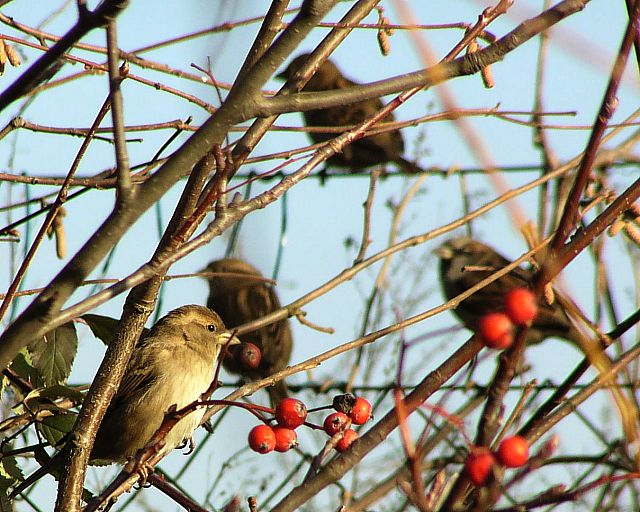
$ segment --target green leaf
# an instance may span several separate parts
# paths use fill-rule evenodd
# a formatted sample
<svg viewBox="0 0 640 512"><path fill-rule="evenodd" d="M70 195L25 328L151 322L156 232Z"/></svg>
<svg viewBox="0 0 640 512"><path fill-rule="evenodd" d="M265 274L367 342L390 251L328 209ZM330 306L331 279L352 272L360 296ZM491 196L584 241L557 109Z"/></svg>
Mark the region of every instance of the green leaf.
<svg viewBox="0 0 640 512"><path fill-rule="evenodd" d="M9 499L8 495L8 491L2 490L0 490L0 512L14 512L13 504L12 503Z"/></svg>
<svg viewBox="0 0 640 512"><path fill-rule="evenodd" d="M24 480L24 476L18 465L14 456L7 456L0 459L0 512L13 512L13 507L8 497L10 488L14 486L15 484Z"/></svg>
<svg viewBox="0 0 640 512"><path fill-rule="evenodd" d="M101 340L107 347L111 342L118 326L119 320L106 316L94 314L86 314L81 316L96 337Z"/></svg>
<svg viewBox="0 0 640 512"><path fill-rule="evenodd" d="M45 418L36 425L38 430L52 446L57 446L65 435L70 432L74 425L77 415L72 413L66 414L59 414Z"/></svg>
<svg viewBox="0 0 640 512"><path fill-rule="evenodd" d="M11 364L11 368L16 374L34 387L44 387L45 383L34 366L30 353L26 350L22 350L16 357ZM11 387L16 388L16 385Z"/></svg>
<svg viewBox="0 0 640 512"><path fill-rule="evenodd" d="M59 385L55 385L49 387L36 389L27 394L22 401L24 405L33 415L37 415L40 411L45 410L55 414L66 414L69 407L65 403L65 407L59 407L55 401L61 398L70 400L75 406L83 401L84 395L76 389L67 386Z"/></svg>
<svg viewBox="0 0 640 512"><path fill-rule="evenodd" d="M0 461L0 490L3 490L14 484L15 482L24 480L24 476L14 456L8 456L2 458Z"/></svg>
<svg viewBox="0 0 640 512"><path fill-rule="evenodd" d="M34 389L26 396L24 400L27 401L40 398L49 400L50 403L60 398L66 398L76 403L82 403L84 396L82 392L75 388L63 385L53 385L47 387Z"/></svg>
<svg viewBox="0 0 640 512"><path fill-rule="evenodd" d="M29 345L28 349L32 357L34 366L44 381L46 385L60 384L65 382L70 373L73 361L77 352L78 340L74 324L71 322L67 322L46 334L43 338L36 342Z"/></svg>

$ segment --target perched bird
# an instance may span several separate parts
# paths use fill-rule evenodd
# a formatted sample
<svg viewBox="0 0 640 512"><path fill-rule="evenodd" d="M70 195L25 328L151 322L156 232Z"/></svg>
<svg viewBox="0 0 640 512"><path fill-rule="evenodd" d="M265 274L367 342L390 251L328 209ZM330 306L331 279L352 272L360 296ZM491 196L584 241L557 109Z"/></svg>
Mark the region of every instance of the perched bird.
<svg viewBox="0 0 640 512"><path fill-rule="evenodd" d="M234 344L240 343L225 327L219 315L204 306L188 305L175 309L159 320L137 344L134 349L120 385L107 410L97 433L90 460L93 464L124 462L147 444L160 426L168 409L174 404L180 408L194 401L207 390L214 376L214 371L220 351L227 343ZM189 438L204 416L204 409L198 409L180 420L165 437L165 444L159 452L164 455ZM60 467L59 454L14 489L12 496L16 495L43 475Z"/></svg>
<svg viewBox="0 0 640 512"><path fill-rule="evenodd" d="M207 306L218 311L225 323L231 329L264 316L280 308L280 302L272 286L266 283L261 273L254 267L242 260L233 258L226 258L211 262L205 270L219 274L208 278L209 292ZM239 336L243 343L249 342L254 344L261 350L261 359L256 369L240 364L236 352L239 347L232 347L231 351L234 356L225 358L222 365L229 371L254 380L266 377L285 368L288 364L292 349L292 336L288 320L285 319ZM287 396L286 384L282 380L267 389L273 406Z"/></svg>
<svg viewBox="0 0 640 512"><path fill-rule="evenodd" d="M404 149L404 141L400 130L393 130L369 136L353 141L327 160L330 165L348 168L352 171L359 172L364 168L389 162L394 162L403 170L409 172L421 172L422 168L402 157ZM378 97L350 104L303 112L305 123L308 127L339 127L360 124L380 110L384 105ZM359 84L343 76L333 61L326 60L316 71L301 91L312 92L341 89ZM294 59L278 77L285 80L291 79L308 58L309 54L302 54ZM324 142L336 137L339 134L331 133L307 132L311 139L316 143ZM382 122L393 122L394 116L390 113Z"/></svg>
<svg viewBox="0 0 640 512"><path fill-rule="evenodd" d="M511 263L491 247L466 237L459 237L447 241L435 251L440 259L440 283L448 301ZM475 332L481 317L487 313L502 310L506 292L517 287L530 287L534 273L532 269L517 268L498 279L461 302L453 312L460 318L467 328ZM528 330L527 343L538 343L549 337L559 337L572 342L579 346L580 334L558 302L550 304L543 299L539 303L538 315Z"/></svg>

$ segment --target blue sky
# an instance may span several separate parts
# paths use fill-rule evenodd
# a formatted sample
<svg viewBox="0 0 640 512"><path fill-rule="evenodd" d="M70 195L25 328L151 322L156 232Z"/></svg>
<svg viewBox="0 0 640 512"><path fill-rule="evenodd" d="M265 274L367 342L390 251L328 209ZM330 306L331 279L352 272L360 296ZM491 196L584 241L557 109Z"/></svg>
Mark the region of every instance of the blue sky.
<svg viewBox="0 0 640 512"><path fill-rule="evenodd" d="M270 276L280 243L284 244L278 289L283 303L290 303L350 266L357 249L344 248L346 238L361 239L363 205L369 185L367 174L329 180L321 187L316 179L307 179L286 195L287 231L281 236L282 201L251 214L242 225L237 253ZM543 102L547 111L575 111L576 115L547 117L548 124L590 125L596 115L626 21L623 2L591 1L583 11L552 29ZM182 2L180 8L160 9L155 1L134 1L118 21L119 45L128 51L227 21L237 21L260 15L268 3L242 0L214 4L200 0ZM359 336L363 313L363 297L369 295L379 264L304 308L312 322L336 329L330 336L294 323L295 348L292 361L298 362ZM492 67L496 87L486 90L477 76L458 78L444 85L460 107L527 111L532 109L538 39L525 43ZM432 251L441 239L397 254L381 310L368 330L392 323L396 313L406 317L442 303ZM215 78L232 83L259 25L251 24L143 54L147 58L198 74L189 64L206 67L209 57ZM408 35L398 30L391 38L391 56L383 57L377 49L374 30L353 31L333 56L348 77L361 82L375 81L424 67ZM43 125L89 127L107 92L106 76L97 74L42 93L22 115L28 120ZM64 177L82 140L20 131L1 141L0 164L6 172ZM403 129L407 153L425 167L466 168L480 165L452 122L440 121ZM400 225L398 240L439 227L461 216L462 204L458 178L430 176L408 208ZM541 155L531 144L531 129L493 118L479 117L468 120L497 166L537 164ZM123 85L126 124L162 122L193 116L194 125L209 117L203 109L163 92L126 80ZM198 498L203 492L202 474L217 475L220 463L241 448L253 420L245 413L232 411L214 437L209 458L203 455L188 485ZM112 191L92 191L65 206L69 256L79 250L112 209ZM158 240L157 211L149 211L130 230L117 246L107 277L123 277L148 259ZM414 180L394 177L379 182L373 210L370 255L386 247L392 218L387 202L397 204ZM499 207L473 225L477 236L513 258L527 249L506 209ZM487 4L479 1L432 2L407 2L421 24L473 21ZM437 338L413 347L407 362L407 382L414 382L431 370L469 335L461 330L447 339ZM608 241L613 280L621 319L637 308L630 262L619 239ZM580 354L557 340L530 351L536 378L555 377L573 367ZM588 312L594 311L592 259L584 254L566 270L562 281L574 299ZM186 303L204 303L207 291L203 280L171 280L163 290L162 312ZM25 288L45 286L65 262L55 259L53 241L46 241L25 281ZM266 474L296 461L296 455L259 457L243 454L242 467L225 475L245 474L247 492L256 487L251 468ZM585 148L588 130L549 130L550 144L560 161L571 159ZM102 348L81 326L81 349L72 382L88 382L97 366ZM637 65L632 57L619 92L619 105L612 122L620 122L638 107ZM171 274L194 272L225 253L228 240L224 237L175 264ZM210 87L132 66L131 72L185 90L217 106L217 96ZM397 336L381 339L372 369L373 381L389 380L395 370ZM77 174L87 177L113 166L113 148L108 144L94 141ZM427 89L397 110L398 119L410 119L443 110L437 94ZM498 38L541 8L542 1L521 1L489 28ZM257 147L255 155L275 153L307 144L304 133L270 132ZM171 132L131 134L144 140L127 145L133 165L150 159ZM16 0L1 11L28 25L36 26L55 8ZM436 55L441 57L463 35L461 30L424 31L423 35ZM473 174L467 181L473 208L494 199L496 192L485 177ZM313 371L313 380L345 379L353 356L347 354ZM565 433L584 429L568 420L559 430L564 448L578 452L593 443L589 438ZM445 313L409 329L403 334L409 339L455 323L454 317ZM73 4L43 29L56 34L63 34L75 20ZM24 198L25 188L0 183L0 205ZM610 184L620 192L638 174L635 168L612 173ZM529 193L516 200L532 221L537 221L537 193ZM166 222L180 193L181 183L161 200L162 222ZM94 311L114 317L120 314L124 296L119 296ZM507 175L508 186L515 187L535 179L535 172ZM302 447L314 453L323 441L318 434L305 433ZM318 28L304 42L299 51L312 49L327 32ZM607 403L604 393L586 412L600 416ZM276 124L300 127L300 115L283 115ZM18 112L21 102L0 113L0 127ZM25 68L8 68L0 83L9 84ZM94 31L83 41L104 46L104 32ZM401 22L392 2L381 3L393 23ZM326 20L337 21L350 4L343 1ZM264 172L281 161L273 161L241 169ZM6 266L0 270L0 289L6 289L11 276ZM175 453L162 467L177 468L185 459ZM61 77L82 71L81 65L64 67ZM274 182L259 182L253 186L253 193L268 189ZM494 360L490 357L479 376L489 377ZM78 291L68 305L88 295L89 287ZM9 246L0 244L0 258L8 262ZM328 403L331 398L307 396L311 403ZM76 53L101 63L103 58L87 52ZM211 502L220 507L224 497L215 494ZM275 91L281 84L273 80L266 87ZM177 150L186 133L169 148ZM32 195L53 190L40 186ZM308 376L298 375L291 382L303 382ZM2 25L0 32L19 35ZM25 212L18 210L11 213L14 220ZM152 502L163 499L146 492ZM243 482L234 482L233 488L243 489ZM611 430L618 429L613 413ZM44 491L36 497L46 503ZM29 64L37 54L28 52ZM3 225L10 221L3 210ZM376 22L373 14L364 21ZM29 299L20 299L20 309ZM547 357L551 346L555 357Z"/></svg>

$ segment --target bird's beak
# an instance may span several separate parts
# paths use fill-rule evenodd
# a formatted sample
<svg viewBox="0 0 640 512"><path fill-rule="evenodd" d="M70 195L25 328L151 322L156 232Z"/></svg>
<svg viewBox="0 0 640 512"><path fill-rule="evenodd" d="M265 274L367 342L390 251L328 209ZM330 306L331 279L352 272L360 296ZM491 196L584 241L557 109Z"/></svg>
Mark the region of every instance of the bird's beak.
<svg viewBox="0 0 640 512"><path fill-rule="evenodd" d="M221 338L224 344L227 344L227 346L237 345L241 343L240 339L236 336L234 336L232 332L226 332L221 334Z"/></svg>

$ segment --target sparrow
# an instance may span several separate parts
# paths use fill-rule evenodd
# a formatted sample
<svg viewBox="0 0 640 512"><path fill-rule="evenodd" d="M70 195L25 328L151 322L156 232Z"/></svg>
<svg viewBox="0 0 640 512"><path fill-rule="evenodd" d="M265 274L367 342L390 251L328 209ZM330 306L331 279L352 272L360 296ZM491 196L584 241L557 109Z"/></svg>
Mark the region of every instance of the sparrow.
<svg viewBox="0 0 640 512"><path fill-rule="evenodd" d="M508 259L496 252L493 248L467 237L461 237L446 241L435 252L440 259L439 268L439 277L443 292L448 301L511 263ZM504 295L510 290L517 287L531 287L535 270L517 267L509 273L488 285L461 302L453 312L464 324L469 329L475 332L481 317L488 313L503 310ZM549 304L542 298L539 302L539 313L527 332L527 343L532 344L538 343L549 337L558 337L580 345L581 335L559 303Z"/></svg>
<svg viewBox="0 0 640 512"><path fill-rule="evenodd" d="M218 311L225 324L232 329L246 323L260 318L280 308L280 302L276 293L271 285L265 282L264 278L258 270L243 260L232 258L226 258L211 262L204 270L221 274L207 279L209 287L207 306ZM231 347L232 357L224 358L223 367L232 373L255 380L267 377L285 368L289 362L293 343L289 321L285 319L239 336L243 343L253 343L259 348L261 355L259 365L255 368L240 364L236 352L240 347ZM267 388L273 406L287 396L286 383L282 380Z"/></svg>
<svg viewBox="0 0 640 512"><path fill-rule="evenodd" d="M237 344L240 340L231 337L219 315L207 308L199 305L187 305L175 309L159 320L135 346L120 385L109 406L99 427L90 457L90 463L95 464L123 463L135 455L139 449L145 447L162 423L166 412L173 406L181 408L198 399L210 386L221 349L228 344ZM169 432L164 439L165 443L159 453L163 456L188 439L200 423L205 411L203 407L182 418ZM46 464L13 489L12 498L45 474L60 468L61 458L59 452Z"/></svg>
<svg viewBox="0 0 640 512"><path fill-rule="evenodd" d="M392 130L356 140L342 148L342 152L331 156L327 161L331 166L347 168L353 172L360 172L367 167L393 162L406 172L422 172L421 168L403 157L404 147L404 140L400 130ZM307 111L303 113L306 127L339 127L359 124L383 108L383 103L379 97L339 106ZM360 84L345 77L333 62L326 60L319 67L300 92L313 92L340 89ZM294 59L284 71L276 77L285 80L290 80L308 58L310 54L302 54ZM307 132L314 143L324 142L337 137L336 133ZM381 123L394 121L394 114L389 114Z"/></svg>

